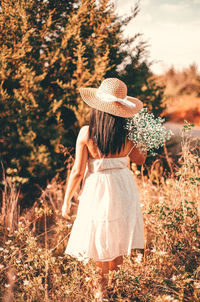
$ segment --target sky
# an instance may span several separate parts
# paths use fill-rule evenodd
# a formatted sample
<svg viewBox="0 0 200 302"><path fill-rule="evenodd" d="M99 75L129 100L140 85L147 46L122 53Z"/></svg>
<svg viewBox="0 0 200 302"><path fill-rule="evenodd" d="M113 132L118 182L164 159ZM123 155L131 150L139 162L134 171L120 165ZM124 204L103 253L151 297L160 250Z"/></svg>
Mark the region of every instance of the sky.
<svg viewBox="0 0 200 302"><path fill-rule="evenodd" d="M178 71L192 64L196 63L200 72L200 0L139 0L140 13L130 22L125 31L124 34L128 36L132 36L138 32L143 34L143 39L149 43L149 61L153 60L155 62L152 67L152 71L157 74L161 74L173 65ZM119 15L127 15L135 2L134 0L113 0L115 6Z"/></svg>

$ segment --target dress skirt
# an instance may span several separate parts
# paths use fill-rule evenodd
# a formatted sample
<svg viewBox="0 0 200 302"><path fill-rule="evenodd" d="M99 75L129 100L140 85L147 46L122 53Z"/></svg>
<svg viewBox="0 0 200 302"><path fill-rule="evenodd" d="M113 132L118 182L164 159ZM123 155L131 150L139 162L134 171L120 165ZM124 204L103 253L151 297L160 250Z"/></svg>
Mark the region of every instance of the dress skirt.
<svg viewBox="0 0 200 302"><path fill-rule="evenodd" d="M72 229L65 253L70 255L79 259L91 258L95 261L110 261L119 256L127 255L131 255L131 249L135 248L140 249L144 249L144 226L138 191L132 174L128 167L128 157L112 158L89 159L81 190L79 197L79 205L76 219L73 225Z"/></svg>

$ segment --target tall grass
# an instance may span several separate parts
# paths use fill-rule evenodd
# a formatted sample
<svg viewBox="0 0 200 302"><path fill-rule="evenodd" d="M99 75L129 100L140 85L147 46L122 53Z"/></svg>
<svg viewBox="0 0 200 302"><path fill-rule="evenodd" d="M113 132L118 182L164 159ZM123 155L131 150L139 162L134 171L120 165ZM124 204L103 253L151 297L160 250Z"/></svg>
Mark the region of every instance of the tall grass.
<svg viewBox="0 0 200 302"><path fill-rule="evenodd" d="M200 189L200 166L199 149L197 145L192 147L190 139L186 134L188 126L183 133L182 144L182 152L179 159L179 169L174 171L174 175L167 178L160 174L155 178L150 175L156 172L152 169L147 177L142 176L135 166L133 171L140 195L145 224L145 251L134 250L130 258L126 257L119 271L115 273L114 279L108 288L107 301L171 301L196 302L200 300L200 209L199 205ZM76 211L75 207L70 221L63 220L60 211L63 198L63 185L57 177L48 185L45 191L41 192L41 197L28 212L22 214L20 218L15 215L9 215L17 206L18 194L9 180L5 178L5 183L1 216L0 238L1 242L0 253L0 293L2 301L99 301L95 291L99 273L95 271L92 260L88 262L79 261L69 256L64 255L64 250L66 246ZM12 223L5 219L6 215L12 217ZM7 205L6 212L5 216L5 205Z"/></svg>

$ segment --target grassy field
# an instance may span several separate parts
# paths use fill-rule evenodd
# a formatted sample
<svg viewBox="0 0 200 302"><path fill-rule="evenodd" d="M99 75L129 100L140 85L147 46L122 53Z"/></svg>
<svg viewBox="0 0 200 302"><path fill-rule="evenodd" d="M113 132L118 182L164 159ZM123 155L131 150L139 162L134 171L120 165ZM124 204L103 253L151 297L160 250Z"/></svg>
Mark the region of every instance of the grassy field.
<svg viewBox="0 0 200 302"><path fill-rule="evenodd" d="M157 169L155 164L150 167L148 175L143 175L143 170L139 171L136 165L132 165L133 173L140 194L145 226L145 250L134 250L130 258L126 257L124 262L119 271L115 274L113 282L108 288L108 298L103 301L154 301L159 302L169 301L196 302L200 301L200 199L200 166L199 149L196 145L191 148L190 140L188 136L183 135L182 142L182 150L179 160L179 166L173 174L167 177L161 169ZM0 243L0 298L3 301L99 301L95 295L95 285L98 279L98 273L94 269L92 261L86 262L76 260L63 254L65 249L75 215L68 222L61 217L60 211L63 200L63 191L64 185L57 177L41 192L41 196L31 209L19 213L19 192L15 185L14 179L7 177L4 181L4 188L1 212Z"/></svg>

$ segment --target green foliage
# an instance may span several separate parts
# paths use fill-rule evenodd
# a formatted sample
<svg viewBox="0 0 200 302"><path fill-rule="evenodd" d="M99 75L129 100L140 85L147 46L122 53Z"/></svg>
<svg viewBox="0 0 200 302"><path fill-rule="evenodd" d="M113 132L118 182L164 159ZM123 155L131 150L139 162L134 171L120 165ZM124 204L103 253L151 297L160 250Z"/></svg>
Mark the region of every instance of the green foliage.
<svg viewBox="0 0 200 302"><path fill-rule="evenodd" d="M66 75L67 67L61 59L59 44L62 42L57 37L62 34L61 30L55 30L55 20L59 23L59 19L55 17L55 11L49 11L43 2L33 1L2 1L0 19L2 25L0 37L0 42L1 46L0 53L0 112L1 118L0 122L1 134L1 159L6 167L17 169L19 176L28 177L30 182L37 182L38 178L42 184L48 176L49 179L54 175L56 171L62 170L64 159L57 151L59 145L69 146L74 145L76 133L74 126L76 118L69 106L76 102L71 97L70 82L63 84L66 80ZM67 18L65 22L67 25Z"/></svg>

